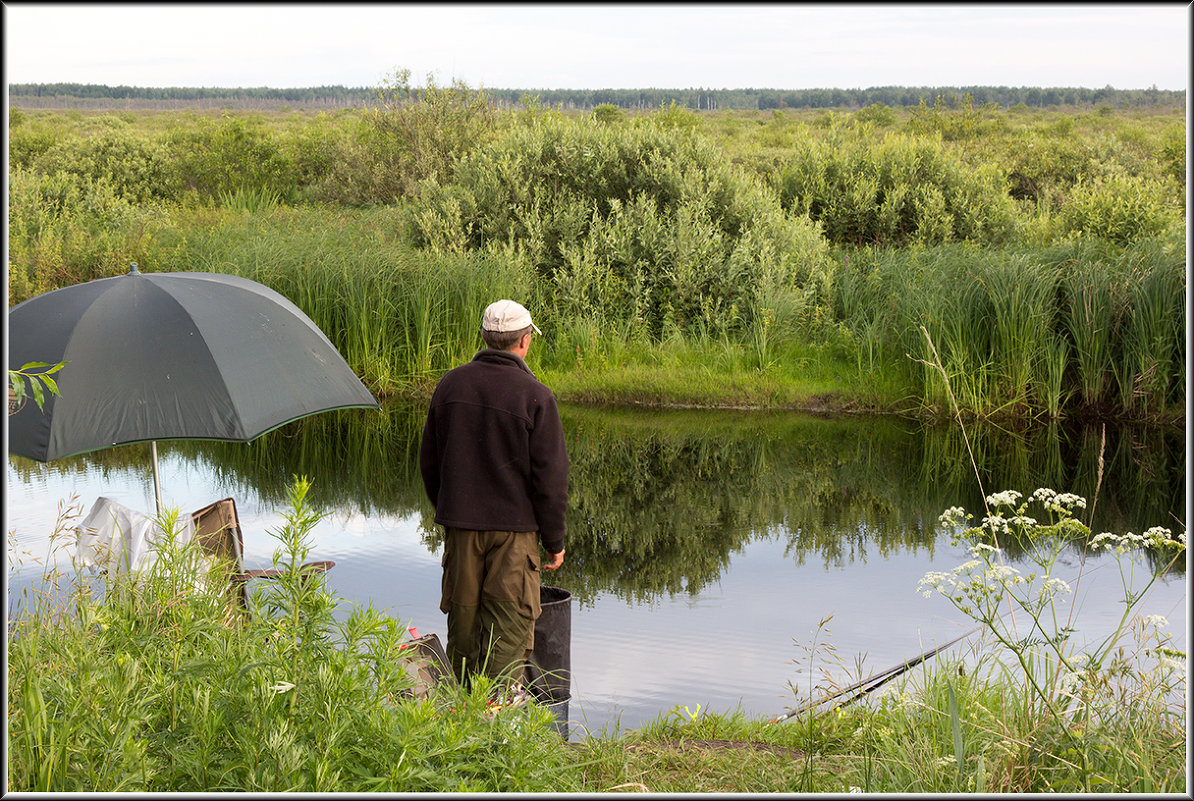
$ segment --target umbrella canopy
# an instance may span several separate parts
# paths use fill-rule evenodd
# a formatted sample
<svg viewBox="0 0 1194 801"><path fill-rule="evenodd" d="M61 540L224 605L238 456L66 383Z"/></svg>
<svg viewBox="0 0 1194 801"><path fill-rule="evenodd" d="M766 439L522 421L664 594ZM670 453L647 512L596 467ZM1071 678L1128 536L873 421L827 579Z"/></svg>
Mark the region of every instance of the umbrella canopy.
<svg viewBox="0 0 1194 801"><path fill-rule="evenodd" d="M208 273L139 273L134 263L129 274L70 286L40 295L13 307L9 313L9 364L70 362L56 376L60 396L46 395L44 410L29 402L9 417L9 452L44 462L71 455L127 443L173 439L252 440L283 424L308 415L339 408L380 406L327 338L305 314L282 295L258 283L237 276Z"/></svg>

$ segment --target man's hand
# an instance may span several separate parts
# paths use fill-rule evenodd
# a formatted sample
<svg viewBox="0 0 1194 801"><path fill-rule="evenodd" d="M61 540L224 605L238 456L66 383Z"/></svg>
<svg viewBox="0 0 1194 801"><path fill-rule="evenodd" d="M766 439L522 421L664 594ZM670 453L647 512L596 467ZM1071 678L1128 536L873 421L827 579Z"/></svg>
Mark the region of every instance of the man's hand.
<svg viewBox="0 0 1194 801"><path fill-rule="evenodd" d="M543 570L556 570L561 566L564 558L565 550L562 549L560 552L553 554L547 554L551 557L551 561L543 565Z"/></svg>

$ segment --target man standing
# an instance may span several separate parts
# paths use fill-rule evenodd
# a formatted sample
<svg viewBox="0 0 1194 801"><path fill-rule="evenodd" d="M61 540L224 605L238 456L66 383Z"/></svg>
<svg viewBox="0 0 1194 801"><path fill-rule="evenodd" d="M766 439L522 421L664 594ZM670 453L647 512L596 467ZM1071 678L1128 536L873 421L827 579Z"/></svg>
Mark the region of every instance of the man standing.
<svg viewBox="0 0 1194 801"><path fill-rule="evenodd" d="M448 616L447 655L459 682L476 673L516 681L533 646L534 623L540 613L540 540L549 557L542 569L555 570L563 563L568 462L555 395L535 378L524 361L534 334L541 334L522 304L502 299L485 308L480 332L486 345L471 361L443 375L431 400L420 448L420 467L425 488L435 511L435 522L445 527L441 608Z"/></svg>

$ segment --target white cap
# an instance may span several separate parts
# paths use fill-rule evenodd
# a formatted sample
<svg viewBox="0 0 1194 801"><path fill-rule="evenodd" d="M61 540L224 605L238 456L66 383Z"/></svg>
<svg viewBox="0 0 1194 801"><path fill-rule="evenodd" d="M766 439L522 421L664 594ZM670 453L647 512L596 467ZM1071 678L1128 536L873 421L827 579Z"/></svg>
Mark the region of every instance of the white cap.
<svg viewBox="0 0 1194 801"><path fill-rule="evenodd" d="M494 332L510 332L522 330L530 325L538 335L543 334L534 323L528 310L520 304L512 300L504 299L490 304L484 311L482 322L482 330Z"/></svg>

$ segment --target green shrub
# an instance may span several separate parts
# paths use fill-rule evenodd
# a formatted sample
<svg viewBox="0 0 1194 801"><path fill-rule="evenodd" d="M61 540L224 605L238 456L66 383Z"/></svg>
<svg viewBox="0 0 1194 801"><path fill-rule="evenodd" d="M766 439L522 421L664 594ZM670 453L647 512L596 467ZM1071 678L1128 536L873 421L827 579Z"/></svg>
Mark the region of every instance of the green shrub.
<svg viewBox="0 0 1194 801"><path fill-rule="evenodd" d="M670 104L665 105L652 114L651 120L660 127L684 131L695 131L700 127L701 119L697 113L673 100Z"/></svg>
<svg viewBox="0 0 1194 801"><path fill-rule="evenodd" d="M293 197L296 187L296 168L294 156L285 152L276 133L250 118L225 113L219 121L201 117L196 126L172 132L168 137L168 144L184 187L207 199L217 198L223 193L247 190L272 189L288 200Z"/></svg>
<svg viewBox="0 0 1194 801"><path fill-rule="evenodd" d="M826 246L808 220L785 214L767 188L726 163L718 150L702 137L660 126L650 119L612 128L589 118L571 120L543 117L530 126L510 129L489 147L474 152L459 163L452 187L428 181L406 214L406 233L418 246L475 249L508 244L525 257L551 289L553 306L563 317L588 316L597 308L608 322L624 322L657 338L671 327L683 332L742 330L750 324L765 285L777 292L815 292L815 282L826 275Z"/></svg>
<svg viewBox="0 0 1194 801"><path fill-rule="evenodd" d="M64 172L47 175L17 167L10 171L8 219L9 229L8 271L10 303L17 303L41 293L65 285L124 273L130 260L145 263L147 254L154 245L154 235L165 223L165 211L155 204L134 204L105 178L92 178Z"/></svg>
<svg viewBox="0 0 1194 801"><path fill-rule="evenodd" d="M1059 211L1059 221L1063 231L1107 239L1121 244L1156 235L1180 221L1181 214L1170 187L1155 179L1125 174L1121 172L1087 181L1080 181L1066 199Z"/></svg>
<svg viewBox="0 0 1194 801"><path fill-rule="evenodd" d="M975 109L972 95L966 94L961 97L937 95L932 106L928 106L922 97L918 107L914 108L906 126L910 133L923 136L939 136L946 141L971 139L987 133L999 126L990 116L999 107L995 104L988 104Z"/></svg>
<svg viewBox="0 0 1194 801"><path fill-rule="evenodd" d="M914 242L933 244L965 239L994 245L1007 241L1015 231L1017 212L999 168L989 163L973 168L938 140L888 134L877 144L841 132L836 136L796 143L793 155L775 180L784 207L821 223L826 237L835 244L903 246Z"/></svg>
<svg viewBox="0 0 1194 801"><path fill-rule="evenodd" d="M1029 130L1016 133L1006 151L1009 191L1014 198L1044 204L1048 208L1056 208L1067 191L1080 180L1091 174L1092 158L1088 145L1080 140L1040 136Z"/></svg>
<svg viewBox="0 0 1194 801"><path fill-rule="evenodd" d="M295 183L295 194L311 192L329 177L337 165L345 158L347 134L340 126L339 122L324 112L320 112L310 121L302 125L298 130L289 132L280 138L279 147L286 161L291 162Z"/></svg>
<svg viewBox="0 0 1194 801"><path fill-rule="evenodd" d="M58 134L48 126L29 120L27 116L18 109L10 109L10 119L8 135L9 168L31 166L58 141Z"/></svg>
<svg viewBox="0 0 1194 801"><path fill-rule="evenodd" d="M36 168L41 172L50 175L59 172L76 175L86 179L106 181L117 193L135 203L144 203L156 200L177 200L183 187L174 161L164 144L133 134L121 132L105 132L93 137L65 139L54 144L36 162Z"/></svg>
<svg viewBox="0 0 1194 801"><path fill-rule="evenodd" d="M398 70L378 91L383 106L364 110L340 163L334 165L328 178L318 188L317 195L320 199L356 205L390 203L413 194L423 180L447 181L458 159L489 140L496 132L496 113L488 94L456 80L448 87L439 87L429 74L426 87L411 86L409 70Z"/></svg>
<svg viewBox="0 0 1194 801"><path fill-rule="evenodd" d="M894 110L881 102L877 102L870 105L853 113L852 117L857 121L871 125L876 128L881 128L894 126L897 120L897 116Z"/></svg>
<svg viewBox="0 0 1194 801"><path fill-rule="evenodd" d="M591 114L596 121L604 123L611 123L619 121L624 115L620 108L612 104L604 103L594 107Z"/></svg>

